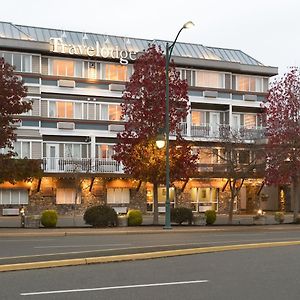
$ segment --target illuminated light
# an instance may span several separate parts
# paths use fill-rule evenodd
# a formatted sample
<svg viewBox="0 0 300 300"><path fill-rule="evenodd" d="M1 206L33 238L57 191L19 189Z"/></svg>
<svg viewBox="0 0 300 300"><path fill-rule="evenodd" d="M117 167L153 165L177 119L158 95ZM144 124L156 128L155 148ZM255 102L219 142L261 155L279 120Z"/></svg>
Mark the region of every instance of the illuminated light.
<svg viewBox="0 0 300 300"><path fill-rule="evenodd" d="M183 25L184 30L185 29L189 29L195 26L193 22L191 21L189 21L187 22Z"/></svg>

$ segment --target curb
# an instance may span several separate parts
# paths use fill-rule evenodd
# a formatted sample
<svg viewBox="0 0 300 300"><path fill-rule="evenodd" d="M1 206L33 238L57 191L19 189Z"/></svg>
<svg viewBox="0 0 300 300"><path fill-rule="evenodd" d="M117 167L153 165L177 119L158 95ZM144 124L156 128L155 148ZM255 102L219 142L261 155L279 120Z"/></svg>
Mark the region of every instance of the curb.
<svg viewBox="0 0 300 300"><path fill-rule="evenodd" d="M239 250L265 248L276 247L291 246L300 245L300 241L285 241L283 242L269 242L265 243L243 244L221 246L217 246L197 248L151 252L144 253L132 254L109 256L96 257L73 259L57 260L40 262L24 263L0 265L0 272L27 270L50 268L59 267L74 266L96 264L105 263L120 262L161 258L180 256L187 255L210 253Z"/></svg>
<svg viewBox="0 0 300 300"><path fill-rule="evenodd" d="M265 229L278 231L287 229L292 230L299 230L300 226L287 224L285 225L268 225L246 226L216 226L200 228L187 228L185 229L173 227L172 230L158 229L143 229L121 230L112 230L108 229L98 230L93 228L89 228L85 230L55 230L53 231L48 229L42 228L31 230L24 229L24 231L19 230L16 232L10 231L12 232L0 232L0 238L7 237L51 237L74 236L81 236L85 235L89 236L98 235L120 235L143 234L149 234L184 233L194 233L217 232L231 232L248 231L267 230Z"/></svg>

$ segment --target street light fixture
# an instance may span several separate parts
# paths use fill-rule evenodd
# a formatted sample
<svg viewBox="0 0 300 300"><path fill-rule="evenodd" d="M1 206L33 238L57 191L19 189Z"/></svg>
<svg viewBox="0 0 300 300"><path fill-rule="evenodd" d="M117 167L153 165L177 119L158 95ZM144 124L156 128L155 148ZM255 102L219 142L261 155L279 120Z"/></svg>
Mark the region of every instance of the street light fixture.
<svg viewBox="0 0 300 300"><path fill-rule="evenodd" d="M164 229L171 229L170 206L169 187L170 189L170 174L169 151L169 65L172 53L178 37L183 29L188 29L194 26L194 22L188 21L182 27L177 34L176 37L174 41L170 46L168 42L166 44L166 105L165 116L166 114L165 121L165 132L166 154L166 191L165 214L165 224Z"/></svg>

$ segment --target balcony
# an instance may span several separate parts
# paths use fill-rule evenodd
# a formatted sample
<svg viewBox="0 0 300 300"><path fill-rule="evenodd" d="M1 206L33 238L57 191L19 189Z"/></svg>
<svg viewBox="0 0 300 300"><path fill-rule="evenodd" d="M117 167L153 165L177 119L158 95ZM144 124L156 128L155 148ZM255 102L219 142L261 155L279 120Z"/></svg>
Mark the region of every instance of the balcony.
<svg viewBox="0 0 300 300"><path fill-rule="evenodd" d="M43 168L44 172L55 173L120 173L124 173L122 165L118 162L114 160L110 159L95 159L83 158L79 159L65 158L43 158Z"/></svg>
<svg viewBox="0 0 300 300"><path fill-rule="evenodd" d="M232 128L226 124L217 125L205 124L198 125L191 125L191 137L199 137L217 139L228 138L230 134L234 135L238 138L248 140L263 139L265 136L265 128L261 127L250 127L242 126L236 129Z"/></svg>

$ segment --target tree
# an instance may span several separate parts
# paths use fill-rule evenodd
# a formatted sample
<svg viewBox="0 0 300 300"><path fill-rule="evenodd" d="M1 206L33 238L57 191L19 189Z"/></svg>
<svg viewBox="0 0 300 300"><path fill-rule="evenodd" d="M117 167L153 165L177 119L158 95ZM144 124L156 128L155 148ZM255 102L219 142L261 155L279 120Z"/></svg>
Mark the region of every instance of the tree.
<svg viewBox="0 0 300 300"><path fill-rule="evenodd" d="M156 137L160 131L164 128L165 116L165 91L166 87L165 58L161 49L151 45L147 51L136 60L134 67L134 72L123 94L122 115L126 121L124 131L118 134L118 142L115 148L115 152L114 159L123 163L125 172L133 176L138 179L153 183L154 224L158 223L158 185L165 183L165 149L157 149L155 142ZM171 141L170 146L170 183L176 180L188 178L196 172L197 168L196 161L198 155L192 155L191 146L188 142L183 139L181 132L181 122L187 115L190 108L188 102L187 87L187 82L180 79L179 74L172 63L170 68L169 75L170 131L174 136Z"/></svg>
<svg viewBox="0 0 300 300"><path fill-rule="evenodd" d="M246 139L250 141L245 141L245 138L241 132L233 129L229 129L221 135L221 149L216 154L220 163L224 168L224 174L227 181L226 185L229 185L230 192L228 218L228 224L232 224L234 206L234 202L242 187L245 179L254 177L258 175L262 176L262 171L265 165L265 159L264 144L257 141L254 135L252 136L248 134Z"/></svg>
<svg viewBox="0 0 300 300"><path fill-rule="evenodd" d="M267 135L268 139L267 150L266 182L269 184L292 184L294 209L294 221L297 221L299 209L299 197L297 191L299 185L300 163L300 120L299 116L300 110L300 76L299 69L295 68L291 68L289 72L285 74L282 78L275 80L271 85L264 106L266 113Z"/></svg>
<svg viewBox="0 0 300 300"><path fill-rule="evenodd" d="M31 102L24 99L27 94L27 90L20 78L14 74L14 69L10 64L6 63L3 58L0 58L0 149L5 148L7 149L6 153L0 153L0 182L8 181L13 182L30 179L41 174L40 161L24 159L20 160L11 159L16 155L13 150L13 143L16 139L14 124L19 121L16 115L29 111L32 105Z"/></svg>

